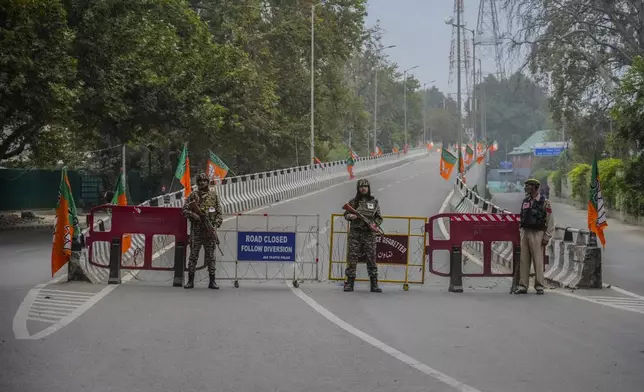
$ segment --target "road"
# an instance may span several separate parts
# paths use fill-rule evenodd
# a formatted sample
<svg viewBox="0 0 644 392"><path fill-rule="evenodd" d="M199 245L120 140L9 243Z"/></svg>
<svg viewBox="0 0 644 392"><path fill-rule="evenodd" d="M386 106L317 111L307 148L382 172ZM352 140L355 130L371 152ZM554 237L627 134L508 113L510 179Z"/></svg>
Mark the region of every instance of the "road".
<svg viewBox="0 0 644 392"><path fill-rule="evenodd" d="M509 296L507 280L499 278L481 278L466 280L464 294L448 293L446 279L428 275L425 286L413 286L407 293L398 285L383 285L383 294L369 293L366 284L359 284L355 293L343 293L338 283L306 281L296 290L280 282L257 283L242 281L241 288L234 289L229 281L221 281L222 290L209 292L202 281L191 291L162 284L145 283L134 280L116 287L72 322L40 340L16 340L5 324L10 323L19 304L15 299L32 288L28 285L47 281L32 270L30 280L2 279L2 293L15 292L2 304L0 348L0 390L25 392L148 391L416 391L522 392L567 391L641 391L644 380L644 315L595 304L549 291L545 296ZM452 186L438 176L438 157L430 157L371 177L372 188L382 204L383 214L427 216L437 213ZM269 214L317 213L328 217L355 193L355 181L261 210ZM53 285L49 289L86 290L89 285ZM0 264L0 277L13 268L4 256ZM36 268L35 257L29 265ZM46 260L39 267L47 269Z"/></svg>
<svg viewBox="0 0 644 392"><path fill-rule="evenodd" d="M642 257L644 250L644 228L626 224L616 220L608 218L608 227L605 231L607 242L602 255L602 273L604 282L640 295L644 295L644 264ZM566 204L554 202L553 207L556 224L560 226L568 226L578 228L587 228L587 212ZM495 201L502 207L515 212L518 208L522 197L520 193L495 194Z"/></svg>

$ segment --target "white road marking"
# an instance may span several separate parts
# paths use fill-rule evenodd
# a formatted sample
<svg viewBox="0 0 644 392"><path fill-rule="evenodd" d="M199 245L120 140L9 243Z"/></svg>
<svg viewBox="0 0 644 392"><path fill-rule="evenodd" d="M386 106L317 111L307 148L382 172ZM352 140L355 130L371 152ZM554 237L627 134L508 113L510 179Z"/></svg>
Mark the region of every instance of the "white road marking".
<svg viewBox="0 0 644 392"><path fill-rule="evenodd" d="M384 190L386 188L381 188L377 190L379 192Z"/></svg>
<svg viewBox="0 0 644 392"><path fill-rule="evenodd" d="M298 288L294 288L289 281L287 285L295 295L299 297L314 310L331 322L347 332L359 338L411 367L455 389L460 392L481 392L481 391L457 380L433 368L371 336L341 319L307 295Z"/></svg>
<svg viewBox="0 0 644 392"><path fill-rule="evenodd" d="M612 297L590 296L584 296L562 290L555 290L549 291L555 294L571 297L593 303L637 313L644 314L644 297L618 287L611 286L609 288L628 297ZM479 258L466 250L462 248L462 254L480 266L484 265ZM438 213L440 214L444 212L454 192L453 189L445 200ZM448 233L442 219L439 219L438 225L444 237L448 239ZM505 277L505 279L511 281L511 277Z"/></svg>

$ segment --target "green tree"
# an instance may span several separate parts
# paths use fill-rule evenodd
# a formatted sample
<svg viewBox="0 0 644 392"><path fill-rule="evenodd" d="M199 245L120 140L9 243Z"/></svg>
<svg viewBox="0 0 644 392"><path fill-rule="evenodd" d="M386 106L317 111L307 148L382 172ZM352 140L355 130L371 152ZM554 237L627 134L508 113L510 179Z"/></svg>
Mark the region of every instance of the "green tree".
<svg viewBox="0 0 644 392"><path fill-rule="evenodd" d="M75 79L76 61L70 54L70 47L74 37L73 31L67 27L66 14L61 2L56 0L18 0L1 3L0 8L0 130L0 161L18 156L32 143L37 140L46 125L66 124L70 117L72 106L76 100L77 86Z"/></svg>

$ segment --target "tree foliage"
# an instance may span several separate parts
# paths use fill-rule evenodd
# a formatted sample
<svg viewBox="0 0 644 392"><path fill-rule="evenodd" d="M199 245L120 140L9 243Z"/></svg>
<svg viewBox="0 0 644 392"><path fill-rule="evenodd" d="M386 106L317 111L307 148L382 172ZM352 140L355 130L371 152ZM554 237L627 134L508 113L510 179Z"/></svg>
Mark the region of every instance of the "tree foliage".
<svg viewBox="0 0 644 392"><path fill-rule="evenodd" d="M311 1L269 0L10 0L2 4L0 51L0 161L40 167L54 166L61 160L68 164L71 156L80 151L110 149L126 143L133 159L129 166L148 175L171 179L178 152L186 141L197 170L204 165L208 148L216 152L237 174L309 163L311 65L315 87L315 155L323 160L346 153L349 146L364 156L373 151L374 115L377 72L378 83L376 135L380 149L402 148L405 139L403 95L407 95L407 136L410 146L423 140L423 111L427 114L425 120L437 141L454 142L458 118L452 102L436 89L421 92L419 81L409 75L404 82L398 67L383 55L380 27L365 26L366 0L328 0L314 6L314 60L311 64ZM119 161L100 152L89 155L96 160L94 167L115 176Z"/></svg>

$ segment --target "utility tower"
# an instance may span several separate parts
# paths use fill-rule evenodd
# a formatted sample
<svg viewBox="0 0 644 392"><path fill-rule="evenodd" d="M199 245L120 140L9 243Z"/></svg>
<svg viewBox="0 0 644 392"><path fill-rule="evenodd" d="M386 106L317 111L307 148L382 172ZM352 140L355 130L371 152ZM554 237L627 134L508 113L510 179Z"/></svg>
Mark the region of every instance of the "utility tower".
<svg viewBox="0 0 644 392"><path fill-rule="evenodd" d="M496 69L496 75L500 78L505 76L505 71L504 66L500 28L497 7L497 0L480 0L476 32L481 38L481 42L477 45L480 49L477 53L477 57L485 60L494 58Z"/></svg>
<svg viewBox="0 0 644 392"><path fill-rule="evenodd" d="M470 66L472 59L470 33L464 30L463 27L465 24L463 0L454 0L453 17L454 23L452 27L452 35L449 59L450 65L450 69L448 83L449 86L448 97L450 97L457 92L458 88L455 82L457 74L460 68L461 76L461 80L465 81L461 86L461 95L465 97L465 102L469 102L471 97L471 88L474 84L470 84L471 78ZM457 62L457 28L461 29L460 42L460 67ZM463 128L464 139L469 140L472 136L472 128ZM460 19L456 16L460 8L460 15L461 27L456 27L456 21Z"/></svg>

